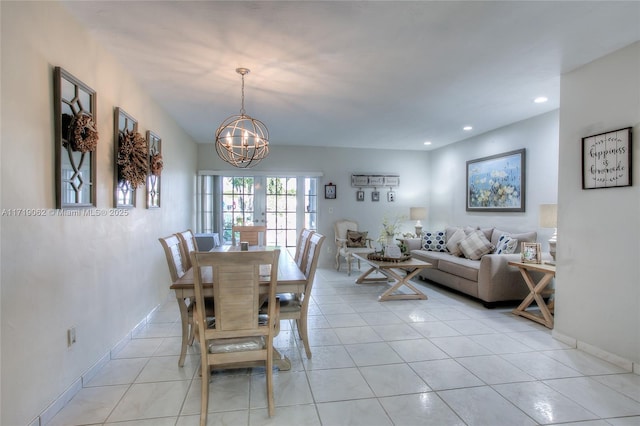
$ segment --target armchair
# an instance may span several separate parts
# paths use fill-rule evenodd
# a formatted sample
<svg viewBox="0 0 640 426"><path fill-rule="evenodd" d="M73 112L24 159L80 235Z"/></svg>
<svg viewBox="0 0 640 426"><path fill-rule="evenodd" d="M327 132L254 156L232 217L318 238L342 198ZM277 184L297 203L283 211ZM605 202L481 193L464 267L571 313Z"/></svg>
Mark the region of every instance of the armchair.
<svg viewBox="0 0 640 426"><path fill-rule="evenodd" d="M358 226L357 222L349 220L341 220L334 223L336 251L336 270L340 271L340 257L344 257L346 261L348 275L351 275L353 254L367 254L375 251L371 243L372 239L367 237L366 232L358 233ZM360 269L360 262L358 259L358 269Z"/></svg>

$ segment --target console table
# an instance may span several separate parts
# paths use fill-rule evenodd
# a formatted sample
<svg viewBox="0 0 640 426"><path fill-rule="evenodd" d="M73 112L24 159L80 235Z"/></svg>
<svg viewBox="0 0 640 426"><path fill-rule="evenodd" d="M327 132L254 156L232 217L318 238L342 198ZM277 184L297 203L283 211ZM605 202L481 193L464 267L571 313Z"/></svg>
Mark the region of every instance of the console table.
<svg viewBox="0 0 640 426"><path fill-rule="evenodd" d="M409 282L421 269L432 267L432 264L413 258L400 262L388 262L368 259L366 255L362 255L354 254L353 256L370 265L370 269L363 273L356 279L356 283L359 284L370 282L376 282L392 280L396 283L379 297L379 301L395 300L402 299L427 299L426 295L420 291ZM366 277L374 271L378 271L386 277L384 278L368 278ZM412 293L398 293L394 294L401 286L406 286L414 292ZM406 275L402 277L402 271L406 271Z"/></svg>
<svg viewBox="0 0 640 426"><path fill-rule="evenodd" d="M550 298L549 303L545 303L543 297L549 297L553 295L554 289L545 290L555 276L556 270L555 265L545 264L514 262L507 263L512 266L518 267L525 282L530 291L530 293L517 308L512 311L512 313L529 319L544 325L549 328L553 328L554 322L553 314L554 306L554 301ZM535 301L542 315L538 315L525 310ZM531 276L531 272L539 272L544 275L536 284Z"/></svg>

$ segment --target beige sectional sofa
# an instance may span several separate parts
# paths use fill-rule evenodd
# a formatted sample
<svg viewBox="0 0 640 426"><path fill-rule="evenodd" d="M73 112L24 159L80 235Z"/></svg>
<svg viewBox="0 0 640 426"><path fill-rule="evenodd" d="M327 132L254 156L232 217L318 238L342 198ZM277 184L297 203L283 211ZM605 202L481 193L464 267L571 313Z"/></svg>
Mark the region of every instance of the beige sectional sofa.
<svg viewBox="0 0 640 426"><path fill-rule="evenodd" d="M403 240L413 257L431 263L434 267L424 269L418 274L421 278L437 283L471 296L480 300L488 307L492 307L498 302L522 300L530 293L518 269L508 265L508 261L520 261L520 243L525 242L536 242L537 235L535 231L523 233L513 233L494 228L481 229L468 227L463 228L449 227L444 231L436 233L428 233L422 238L412 238ZM483 255L477 260L452 254L451 250L456 251L455 244L451 244L452 237L458 229L462 229L466 236L474 232L481 232L492 246L491 251ZM516 251L511 254L496 254L496 249L505 240L511 240L510 249ZM550 259L549 254L543 255L543 259ZM517 245L512 241L517 239Z"/></svg>

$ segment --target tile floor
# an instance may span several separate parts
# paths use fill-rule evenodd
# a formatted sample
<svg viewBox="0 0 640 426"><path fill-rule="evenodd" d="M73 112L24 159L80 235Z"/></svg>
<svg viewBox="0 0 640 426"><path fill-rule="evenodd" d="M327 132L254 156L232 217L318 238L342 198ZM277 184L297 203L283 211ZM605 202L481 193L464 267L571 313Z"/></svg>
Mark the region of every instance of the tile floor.
<svg viewBox="0 0 640 426"><path fill-rule="evenodd" d="M309 320L313 359L306 359L302 345L286 322L275 345L292 360L292 370L274 373L276 415L270 419L267 415L263 369L214 372L211 385L208 425L469 425L504 426L547 424L602 426L640 425L640 377L554 340L549 330L526 319L510 315L510 308L488 310L477 302L419 281L429 300L377 302L384 286L380 284L355 285L353 277L328 269L318 269ZM197 425L199 421L200 387L196 346L191 348L184 369L177 366L180 343L179 313L173 295L169 295L165 303L154 313L153 318L50 422L51 426L89 425L98 424L177 426Z"/></svg>

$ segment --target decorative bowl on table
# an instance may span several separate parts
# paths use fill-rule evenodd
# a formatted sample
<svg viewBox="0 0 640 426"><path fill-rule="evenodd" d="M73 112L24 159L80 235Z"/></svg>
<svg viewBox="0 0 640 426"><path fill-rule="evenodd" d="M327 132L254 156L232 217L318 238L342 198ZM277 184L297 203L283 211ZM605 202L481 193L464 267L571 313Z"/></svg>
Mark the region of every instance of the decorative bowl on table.
<svg viewBox="0 0 640 426"><path fill-rule="evenodd" d="M367 259L372 260L386 262L395 262L397 263L406 261L410 259L411 258L411 254L402 254L402 256L398 258L399 257L388 257L381 253L374 252L367 255Z"/></svg>

